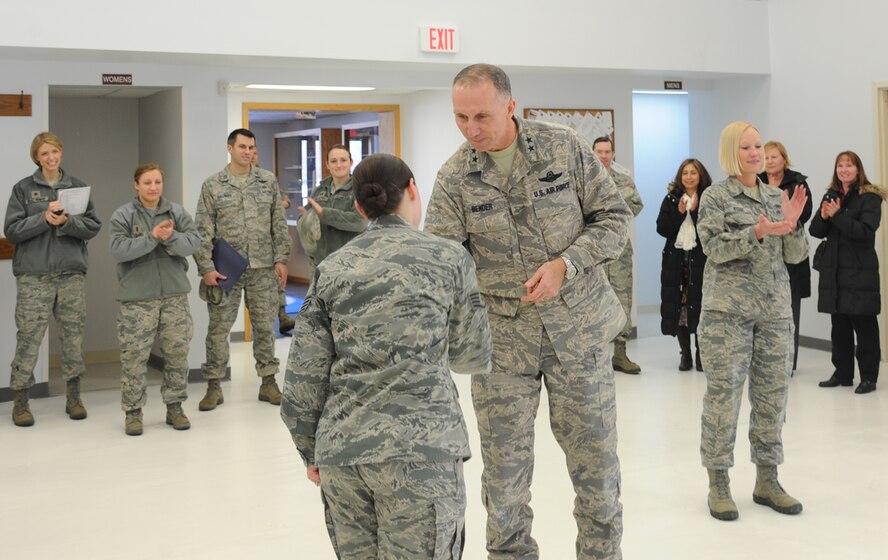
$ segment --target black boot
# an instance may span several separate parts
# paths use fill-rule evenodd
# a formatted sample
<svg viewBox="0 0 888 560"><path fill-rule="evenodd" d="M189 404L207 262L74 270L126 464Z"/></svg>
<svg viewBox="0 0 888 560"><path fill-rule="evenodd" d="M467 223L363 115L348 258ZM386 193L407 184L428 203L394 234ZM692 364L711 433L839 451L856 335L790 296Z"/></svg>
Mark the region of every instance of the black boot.
<svg viewBox="0 0 888 560"><path fill-rule="evenodd" d="M695 359L696 365L696 371L701 372L705 371L702 363L698 336L695 333L696 351Z"/></svg>
<svg viewBox="0 0 888 560"><path fill-rule="evenodd" d="M693 366L690 341L690 334L687 327L678 327L677 337L681 351L681 357L678 369L681 371L689 371Z"/></svg>

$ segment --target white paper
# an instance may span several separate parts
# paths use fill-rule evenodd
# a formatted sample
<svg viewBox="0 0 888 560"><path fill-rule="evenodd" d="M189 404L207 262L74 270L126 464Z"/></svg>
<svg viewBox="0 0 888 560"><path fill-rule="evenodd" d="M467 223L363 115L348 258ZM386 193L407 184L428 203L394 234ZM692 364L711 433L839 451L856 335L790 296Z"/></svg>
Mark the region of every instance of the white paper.
<svg viewBox="0 0 888 560"><path fill-rule="evenodd" d="M58 190L58 198L62 207L68 215L78 215L83 214L86 210L88 205L90 194L90 185L85 187L64 189Z"/></svg>

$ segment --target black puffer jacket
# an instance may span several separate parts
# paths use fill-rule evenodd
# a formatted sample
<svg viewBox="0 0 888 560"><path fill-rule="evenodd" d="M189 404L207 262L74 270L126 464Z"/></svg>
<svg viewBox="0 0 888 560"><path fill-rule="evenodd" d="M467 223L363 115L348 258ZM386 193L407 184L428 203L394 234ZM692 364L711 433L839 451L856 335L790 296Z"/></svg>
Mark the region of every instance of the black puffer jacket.
<svg viewBox="0 0 888 560"><path fill-rule="evenodd" d="M858 188L853 186L845 196L836 215L825 221L818 210L814 215L809 230L813 237L823 239L814 254L813 267L820 272L818 311L825 313L834 313L854 315L877 315L880 310L879 262L875 247L875 233L881 221L881 202L887 196L884 190L874 185L868 185ZM823 199L834 198L839 194L836 190L829 189Z"/></svg>
<svg viewBox="0 0 888 560"><path fill-rule="evenodd" d="M798 298L807 298L811 296L811 277L810 258L806 259L798 264L786 264L790 279L790 286L793 299ZM784 190L790 189L790 198L794 193L792 188L802 184L808 192L808 200L798 221L798 227L803 227L812 215L812 202L810 189L806 181L807 176L790 169L786 169L779 188ZM763 172L759 176L763 183L768 184L767 173Z"/></svg>
<svg viewBox="0 0 888 560"><path fill-rule="evenodd" d="M669 184L668 192L661 205L656 224L658 233L667 239L662 254L661 283L661 332L666 335L676 336L678 330L681 307L682 274L684 251L674 246L680 228L685 218L685 214L681 214L678 209L679 199L686 193L682 185ZM691 333L695 332L699 320L701 307L703 275L706 257L702 250L702 245L698 237L696 247L690 251L689 264L688 309L688 326ZM689 213L696 227L699 203L698 208ZM698 191L698 199L702 195L702 191Z"/></svg>

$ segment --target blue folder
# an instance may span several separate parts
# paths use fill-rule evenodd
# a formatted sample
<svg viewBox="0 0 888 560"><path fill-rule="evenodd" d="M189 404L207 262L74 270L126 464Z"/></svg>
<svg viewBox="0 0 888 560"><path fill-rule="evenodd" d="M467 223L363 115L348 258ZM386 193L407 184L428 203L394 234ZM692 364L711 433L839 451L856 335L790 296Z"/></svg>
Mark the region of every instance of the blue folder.
<svg viewBox="0 0 888 560"><path fill-rule="evenodd" d="M248 266L249 262L223 238L219 237L215 242L212 255L212 260L215 266L216 271L227 277L225 280L219 280L219 284L225 293L227 294L239 279Z"/></svg>

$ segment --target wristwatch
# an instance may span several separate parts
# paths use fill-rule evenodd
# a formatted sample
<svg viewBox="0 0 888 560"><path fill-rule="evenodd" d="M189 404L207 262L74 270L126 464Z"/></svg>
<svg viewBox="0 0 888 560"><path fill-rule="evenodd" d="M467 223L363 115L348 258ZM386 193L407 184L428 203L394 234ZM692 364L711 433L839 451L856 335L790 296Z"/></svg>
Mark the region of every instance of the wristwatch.
<svg viewBox="0 0 888 560"><path fill-rule="evenodd" d="M578 271L577 267L573 263L567 256L562 255L561 258L564 262L566 266L565 277L566 280L571 280L577 275Z"/></svg>

